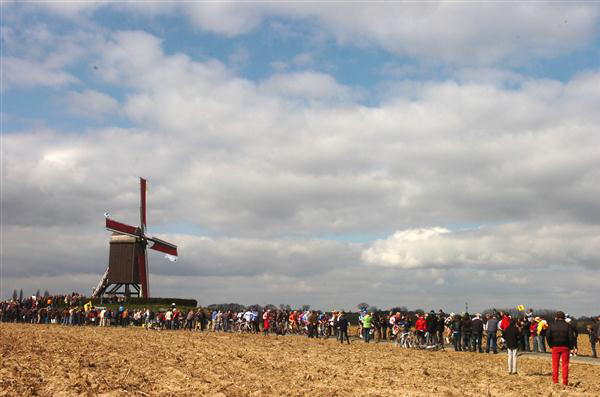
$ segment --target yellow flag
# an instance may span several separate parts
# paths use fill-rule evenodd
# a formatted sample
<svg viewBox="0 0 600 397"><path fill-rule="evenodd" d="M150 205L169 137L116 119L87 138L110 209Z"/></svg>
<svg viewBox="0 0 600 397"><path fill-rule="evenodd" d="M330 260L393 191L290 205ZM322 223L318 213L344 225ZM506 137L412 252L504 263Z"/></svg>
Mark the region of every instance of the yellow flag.
<svg viewBox="0 0 600 397"><path fill-rule="evenodd" d="M517 310L520 311L525 311L525 306L523 305L519 305L518 307L517 305Z"/></svg>
<svg viewBox="0 0 600 397"><path fill-rule="evenodd" d="M90 301L84 305L84 310L87 311L91 310L92 304L92 302Z"/></svg>

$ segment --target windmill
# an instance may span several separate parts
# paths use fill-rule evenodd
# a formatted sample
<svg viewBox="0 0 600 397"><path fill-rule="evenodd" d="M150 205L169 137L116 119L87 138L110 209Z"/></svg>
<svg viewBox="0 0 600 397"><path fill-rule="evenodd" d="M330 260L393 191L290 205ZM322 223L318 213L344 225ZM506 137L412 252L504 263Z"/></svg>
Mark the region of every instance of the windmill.
<svg viewBox="0 0 600 397"><path fill-rule="evenodd" d="M106 224L106 229L113 232L110 243L109 264L102 278L93 293L93 297L98 297L104 294L131 296L135 295L149 298L148 267L147 248L165 253L168 259L175 260L177 256L177 246L154 237L147 237L146 232L146 180L140 177L140 226L136 227L111 219L109 214L105 212Z"/></svg>

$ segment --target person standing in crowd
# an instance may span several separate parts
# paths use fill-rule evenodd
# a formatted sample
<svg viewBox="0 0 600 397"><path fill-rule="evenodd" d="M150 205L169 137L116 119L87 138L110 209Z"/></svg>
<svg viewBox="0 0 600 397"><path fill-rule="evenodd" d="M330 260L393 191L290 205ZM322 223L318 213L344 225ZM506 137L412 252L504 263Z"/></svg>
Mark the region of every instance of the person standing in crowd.
<svg viewBox="0 0 600 397"><path fill-rule="evenodd" d="M343 344L344 342L344 337L349 345L350 343L348 335L348 328L349 324L348 320L345 316L345 312L342 311L339 315L337 319L337 327L339 331L339 335L340 343Z"/></svg>
<svg viewBox="0 0 600 397"><path fill-rule="evenodd" d="M257 308L253 308L252 313L252 317L251 319L254 333L257 334L260 332L260 319L259 314Z"/></svg>
<svg viewBox="0 0 600 397"><path fill-rule="evenodd" d="M269 316L270 312L268 309L267 311L265 311L262 318L263 318L263 334L266 336L268 336L269 332L270 322Z"/></svg>
<svg viewBox="0 0 600 397"><path fill-rule="evenodd" d="M488 319L486 323L487 335L486 349L486 353L490 353L490 345L492 345L493 353L496 354L498 353L497 348L497 341L498 319L493 315L488 315Z"/></svg>
<svg viewBox="0 0 600 397"><path fill-rule="evenodd" d="M451 325L451 326L453 333L453 339L454 347L455 351L460 351L462 350L461 345L461 317L459 314L455 314L453 318Z"/></svg>
<svg viewBox="0 0 600 397"><path fill-rule="evenodd" d="M121 323L122 327L127 327L129 324L129 311L126 307L121 314Z"/></svg>
<svg viewBox="0 0 600 397"><path fill-rule="evenodd" d="M523 338L523 328L524 318L520 318L515 320L515 324L518 330L519 341L518 348L521 351L525 351L525 344Z"/></svg>
<svg viewBox="0 0 600 397"><path fill-rule="evenodd" d="M426 321L426 320L424 316L425 315L418 314L415 326L417 338L417 343L421 346L425 344Z"/></svg>
<svg viewBox="0 0 600 397"><path fill-rule="evenodd" d="M552 350L552 377L553 383L558 384L558 379L559 365L562 358L562 380L564 385L568 385L569 354L574 345L573 340L574 339L571 328L565 321L565 313L559 310L555 315L555 322L547 329L546 336L549 346Z"/></svg>
<svg viewBox="0 0 600 397"><path fill-rule="evenodd" d="M391 316L391 312L390 311L390 315L386 315L386 314L382 312L381 317L381 330L382 338L383 340L387 340L388 333L389 317Z"/></svg>
<svg viewBox="0 0 600 397"><path fill-rule="evenodd" d="M436 328L438 345L443 348L444 346L444 340L445 320L445 316L442 310L440 309L438 313L437 324Z"/></svg>
<svg viewBox="0 0 600 397"><path fill-rule="evenodd" d="M427 340L426 342L428 346L432 346L436 345L437 331L437 319L434 310L431 310L426 319L426 326Z"/></svg>
<svg viewBox="0 0 600 397"><path fill-rule="evenodd" d="M372 316L373 318L372 322L372 326L374 333L374 338L376 339L376 343L379 343L381 339L381 330L380 317L379 313L375 312L374 312Z"/></svg>
<svg viewBox="0 0 600 397"><path fill-rule="evenodd" d="M471 343L472 325L470 316L468 312L463 315L461 322L462 347L462 351L469 351L470 349Z"/></svg>
<svg viewBox="0 0 600 397"><path fill-rule="evenodd" d="M315 311L311 311L308 315L307 319L308 321L308 337L311 338L318 338L317 327L317 315Z"/></svg>
<svg viewBox="0 0 600 397"><path fill-rule="evenodd" d="M210 330L214 332L216 330L217 320L218 311L215 309L213 310L212 310L211 314L210 327L209 325Z"/></svg>
<svg viewBox="0 0 600 397"><path fill-rule="evenodd" d="M337 314L336 311L332 311L331 317L328 320L326 325L327 325L326 337L328 338L329 337L333 335L333 332L334 324L336 321Z"/></svg>
<svg viewBox="0 0 600 397"><path fill-rule="evenodd" d="M483 321L481 318L481 314L477 313L475 317L471 322L472 332L472 337L471 349L473 352L478 351L479 353L483 353L482 346L482 342L483 332L484 326Z"/></svg>
<svg viewBox="0 0 600 397"><path fill-rule="evenodd" d="M573 347L571 351L571 356L577 356L578 350L578 346L577 341L578 337L578 333L576 325L573 321L573 320L567 313L565 316L565 322L571 327L571 331L574 337L573 339L574 339Z"/></svg>
<svg viewBox="0 0 600 397"><path fill-rule="evenodd" d="M184 329L186 329L190 331L192 331L193 327L194 317L195 314L193 310L189 308L186 316Z"/></svg>
<svg viewBox="0 0 600 397"><path fill-rule="evenodd" d="M538 324L537 334L538 336L538 341L539 347L541 352L546 353L546 343L545 343L547 328L548 328L548 324L546 320L542 318Z"/></svg>
<svg viewBox="0 0 600 397"><path fill-rule="evenodd" d="M370 339L370 334L372 326L373 317L371 312L367 312L369 313L366 313L362 320L363 330L363 336L365 343L369 343Z"/></svg>
<svg viewBox="0 0 600 397"><path fill-rule="evenodd" d="M499 321L498 326L499 331L500 329L501 337L504 338L504 332L506 328L510 325L510 321L511 319L509 315L503 311L500 311L498 317ZM506 345L502 345L501 350L502 350L506 349Z"/></svg>
<svg viewBox="0 0 600 397"><path fill-rule="evenodd" d="M165 318L166 328L170 330L172 328L171 326L173 318L173 313L170 308L165 314Z"/></svg>
<svg viewBox="0 0 600 397"><path fill-rule="evenodd" d="M600 342L600 315L598 315L596 319L596 325L595 329L596 337L596 341Z"/></svg>
<svg viewBox="0 0 600 397"><path fill-rule="evenodd" d="M522 320L522 336L524 348L524 351L529 352L531 351L530 344L530 337L531 329L530 331L531 324L528 317L524 317Z"/></svg>
<svg viewBox="0 0 600 397"><path fill-rule="evenodd" d="M539 345L538 330L538 326L540 321L541 321L540 317L536 317L531 321L530 332L533 343L533 352L541 352Z"/></svg>
<svg viewBox="0 0 600 397"><path fill-rule="evenodd" d="M592 319L592 324L587 325L587 331L589 336L590 346L591 344L592 356L593 358L597 358L596 345L599 339L598 334L598 330L600 323L600 316L597 317Z"/></svg>
<svg viewBox="0 0 600 397"><path fill-rule="evenodd" d="M105 327L106 326L105 323L106 323L105 319L106 309L104 308L100 311L100 316L99 314L100 320L100 325L101 327Z"/></svg>
<svg viewBox="0 0 600 397"><path fill-rule="evenodd" d="M529 308L525 317L526 317L530 324L532 322L535 316L532 308Z"/></svg>
<svg viewBox="0 0 600 397"><path fill-rule="evenodd" d="M504 337L508 353L508 370L509 374L517 374L517 353L519 344L520 334L514 319L510 319L508 327L504 331Z"/></svg>

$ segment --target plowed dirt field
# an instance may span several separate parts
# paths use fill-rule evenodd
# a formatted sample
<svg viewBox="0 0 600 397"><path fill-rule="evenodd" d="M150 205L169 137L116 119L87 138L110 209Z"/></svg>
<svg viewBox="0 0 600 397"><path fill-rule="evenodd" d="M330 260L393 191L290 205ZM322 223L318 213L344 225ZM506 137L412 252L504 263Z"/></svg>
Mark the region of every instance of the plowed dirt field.
<svg viewBox="0 0 600 397"><path fill-rule="evenodd" d="M572 396L600 396L600 365L572 363L570 373L571 387L551 386L551 362L546 359L523 357L519 359L519 375L511 376L507 374L505 354L492 355L446 351L433 352L399 349L390 344L365 344L359 341L343 346L333 340L310 340L304 337L193 333L181 331L146 331L139 328L109 328L0 324L2 358L0 372L0 396L305 396Z"/></svg>

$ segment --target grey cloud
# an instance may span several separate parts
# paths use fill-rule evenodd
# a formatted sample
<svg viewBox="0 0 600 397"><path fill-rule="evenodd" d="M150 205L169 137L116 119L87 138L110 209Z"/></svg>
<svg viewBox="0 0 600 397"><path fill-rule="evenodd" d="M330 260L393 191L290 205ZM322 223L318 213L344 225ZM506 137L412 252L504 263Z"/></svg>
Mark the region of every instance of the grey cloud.
<svg viewBox="0 0 600 397"><path fill-rule="evenodd" d="M287 239L283 240L264 240L237 238L222 238L214 239L202 237L182 236L174 236L173 239L179 241L183 254L176 266L170 265L154 271L160 274L179 274L200 275L208 277L215 276L255 276L264 274L297 277L326 273L336 268L345 268L359 263L360 247L349 244L336 243L332 241Z"/></svg>
<svg viewBox="0 0 600 397"><path fill-rule="evenodd" d="M565 84L554 81L530 81L517 90L488 84L431 82L415 86L410 97L401 96L375 107L324 102L316 106L291 102L277 93L261 91L256 83L236 77L220 63L194 62L182 55L164 56L158 39L143 32L122 32L108 45L103 62L109 83L117 75L133 86L125 107L129 118L142 127L127 129L103 128L69 136L48 131L7 135L3 152L5 222L26 225L50 219L48 214L63 214L61 222L92 223L97 213L121 211L126 218L136 213L135 174L147 177L158 190L151 190L151 215L156 222L188 222L225 235L278 237L292 233L305 236L330 233L378 232L437 224L506 222L514 219L588 222L600 213L593 198L599 193L595 178L599 169L598 117L593 112L581 113L599 101L600 93L590 88L598 79L598 72L579 76ZM127 58L134 47L140 57ZM279 78L295 79L294 73Z"/></svg>

